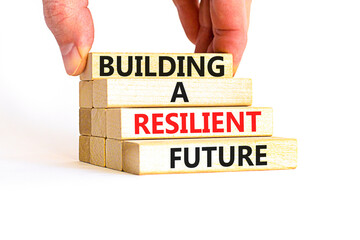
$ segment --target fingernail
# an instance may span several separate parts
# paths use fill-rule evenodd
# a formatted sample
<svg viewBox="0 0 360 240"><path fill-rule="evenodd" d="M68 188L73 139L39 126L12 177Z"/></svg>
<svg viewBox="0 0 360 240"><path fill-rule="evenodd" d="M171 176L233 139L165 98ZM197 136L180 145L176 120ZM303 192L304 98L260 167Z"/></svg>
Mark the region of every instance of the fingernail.
<svg viewBox="0 0 360 240"><path fill-rule="evenodd" d="M63 59L64 64L67 74L71 75L75 75L82 63L82 59L78 49L74 43L70 43L62 46L60 48Z"/></svg>

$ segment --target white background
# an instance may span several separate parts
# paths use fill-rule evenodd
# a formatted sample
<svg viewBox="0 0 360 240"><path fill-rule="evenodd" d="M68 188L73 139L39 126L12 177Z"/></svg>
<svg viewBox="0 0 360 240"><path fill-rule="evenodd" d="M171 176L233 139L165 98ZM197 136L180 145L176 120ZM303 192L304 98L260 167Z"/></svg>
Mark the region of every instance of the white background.
<svg viewBox="0 0 360 240"><path fill-rule="evenodd" d="M43 21L41 1L15 1L1 1L0 9L0 239L168 239L359 239L360 211L359 185L360 181L359 118L360 44L360 6L358 1L310 0L299 1L277 0L258 0L253 2L248 46L236 77L252 77L254 88L254 106L274 107L274 136L297 138L299 143L298 166L296 170L280 171L146 176L140 177L79 163L77 159L78 137L78 78L66 76L55 40ZM92 51L179 52L192 52L194 48L186 38L171 0L154 1L94 0L89 3L95 23L95 41Z"/></svg>

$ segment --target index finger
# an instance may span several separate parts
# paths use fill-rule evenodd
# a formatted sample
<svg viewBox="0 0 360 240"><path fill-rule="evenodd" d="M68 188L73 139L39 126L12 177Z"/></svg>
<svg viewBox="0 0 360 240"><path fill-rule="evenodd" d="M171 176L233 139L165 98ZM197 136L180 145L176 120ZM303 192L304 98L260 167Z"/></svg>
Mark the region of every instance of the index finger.
<svg viewBox="0 0 360 240"><path fill-rule="evenodd" d="M247 33L248 29L250 8L251 0L211 0L210 5L210 10L213 28L214 37L213 42L213 48L214 52L231 53L233 54L234 70L234 74L237 69L243 54L247 41Z"/></svg>
<svg viewBox="0 0 360 240"><path fill-rule="evenodd" d="M195 44L196 40L199 30L199 4L198 0L173 0L174 3L177 8L180 20L187 36L190 41Z"/></svg>

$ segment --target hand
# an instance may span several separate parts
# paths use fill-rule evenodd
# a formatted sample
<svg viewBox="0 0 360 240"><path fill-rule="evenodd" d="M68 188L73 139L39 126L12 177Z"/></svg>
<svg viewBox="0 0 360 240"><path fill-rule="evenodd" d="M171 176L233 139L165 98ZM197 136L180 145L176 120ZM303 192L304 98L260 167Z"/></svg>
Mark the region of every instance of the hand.
<svg viewBox="0 0 360 240"><path fill-rule="evenodd" d="M86 64L87 56L92 46L94 38L94 28L91 14L88 8L88 0L43 0L44 14L46 22L56 39L60 48L66 71L70 75L78 75L83 72Z"/></svg>
<svg viewBox="0 0 360 240"><path fill-rule="evenodd" d="M179 15L183 26L190 41L196 44L195 52L221 52L232 53L234 58L234 73L240 62L247 40L247 33L251 0L202 0L199 6L198 0L173 0L178 9ZM44 12L46 23L54 35L59 45L63 59L66 71L70 75L79 75L85 69L87 55L91 48L94 38L94 29L92 17L88 7L88 0L43 0Z"/></svg>
<svg viewBox="0 0 360 240"><path fill-rule="evenodd" d="M249 24L249 20L251 0L202 0L200 4L198 0L173 0L177 8L182 25L189 40L196 45L195 52L200 53L233 53L234 69L234 73L236 72L246 46L247 40L247 33Z"/></svg>

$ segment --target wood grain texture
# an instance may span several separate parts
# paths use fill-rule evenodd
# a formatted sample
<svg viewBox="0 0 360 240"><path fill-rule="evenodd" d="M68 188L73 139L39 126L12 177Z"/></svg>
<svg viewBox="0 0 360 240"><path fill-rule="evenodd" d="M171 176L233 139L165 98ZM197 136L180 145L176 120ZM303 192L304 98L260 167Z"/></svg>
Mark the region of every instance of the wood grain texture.
<svg viewBox="0 0 360 240"><path fill-rule="evenodd" d="M260 136L271 136L273 123L272 116L272 108L236 107L204 107L192 108L125 108L107 109L106 114L106 137L114 139L148 139L171 138L189 138L212 137ZM231 120L229 125L228 122L229 118L227 114L231 114L235 120ZM137 127L136 122L146 122L143 126ZM242 129L234 125L235 121L244 128ZM168 118L172 114L178 115L170 118L173 123L170 122ZM249 114L256 113L260 115L254 117L249 115ZM181 114L188 114L184 119L180 117ZM174 124L177 125L177 131L170 132L175 129ZM209 114L206 119L203 114ZM159 117L154 118L155 114Z"/></svg>
<svg viewBox="0 0 360 240"><path fill-rule="evenodd" d="M106 139L106 167L112 169L121 171L122 169L122 141L110 139Z"/></svg>
<svg viewBox="0 0 360 240"><path fill-rule="evenodd" d="M79 102L80 108L92 108L93 106L93 82L91 81L80 81L79 84Z"/></svg>
<svg viewBox="0 0 360 240"><path fill-rule="evenodd" d="M94 81L93 86L93 107L100 108L129 107L147 107L204 106L250 106L252 102L252 83L251 79L228 78L224 79L209 78L187 79L179 79L175 78L163 79L106 79ZM183 84L188 100L186 103L182 97L175 98L175 102L171 102L174 93L183 93L180 91L175 91L178 81Z"/></svg>
<svg viewBox="0 0 360 240"><path fill-rule="evenodd" d="M97 137L90 137L90 162L91 164L103 167L107 166L106 165L106 161L105 157L106 157L105 138Z"/></svg>
<svg viewBox="0 0 360 240"><path fill-rule="evenodd" d="M91 113L92 109L84 108L80 108L79 111L79 131L81 135L83 135L90 136L91 134Z"/></svg>
<svg viewBox="0 0 360 240"><path fill-rule="evenodd" d="M90 136L79 136L79 160L82 162L90 163Z"/></svg>
<svg viewBox="0 0 360 240"><path fill-rule="evenodd" d="M224 67L224 72L221 77L228 78L233 77L233 62L231 54L224 54L218 53L214 54L208 53L197 53L199 54L189 53L117 53L95 52L93 53L89 53L86 68L79 78L82 80L96 80L100 79L123 78L124 76L120 75L117 70L118 68L117 58L121 56L121 69L124 73L128 71L129 61L128 57L132 56L132 65L133 69L127 77L130 78L156 78L160 77L167 78L183 77L183 78L214 77L216 76L209 70L208 66L212 66L211 69L216 73L221 73L220 68ZM159 56L171 58L174 62L174 73L167 76L161 76ZM113 62L111 65L114 71L111 75L101 74L100 67L100 57L112 58ZM204 73L199 74L191 64L188 69L189 57L194 59L195 63L200 67L201 58L204 58ZM169 61L164 61L162 72L168 73L172 67ZM134 57L142 57L141 63L138 65ZM216 59L213 57L222 57L224 60L216 60L211 64L211 59ZM148 71L146 71L146 58L148 58ZM139 74L134 74L138 68L140 68ZM184 58L184 61L180 61L179 58ZM191 74L187 73L191 68ZM152 74L147 74L147 72L154 73ZM108 60L103 62L107 64ZM110 72L110 70L105 72Z"/></svg>
<svg viewBox="0 0 360 240"><path fill-rule="evenodd" d="M269 137L253 137L251 138L220 138L196 139L162 140L148 140L124 141L123 150L123 170L126 172L140 175L147 174L179 173L214 172L237 171L266 170L271 170L294 169L297 165L297 141L292 139ZM190 167L185 164L185 157L188 156L187 160L192 166ZM211 154L203 148L214 148ZM231 158L231 147L234 147L234 154ZM196 151L200 151L198 157L196 157ZM229 166L223 166L226 162ZM223 156L222 161L219 156ZM209 160L209 154L211 157L210 162ZM248 155L249 159L244 158ZM223 149L221 154L220 148ZM188 155L186 153L186 147ZM173 161L173 167L171 166Z"/></svg>
<svg viewBox="0 0 360 240"><path fill-rule="evenodd" d="M93 136L102 137L106 137L106 109L91 109L91 135Z"/></svg>

